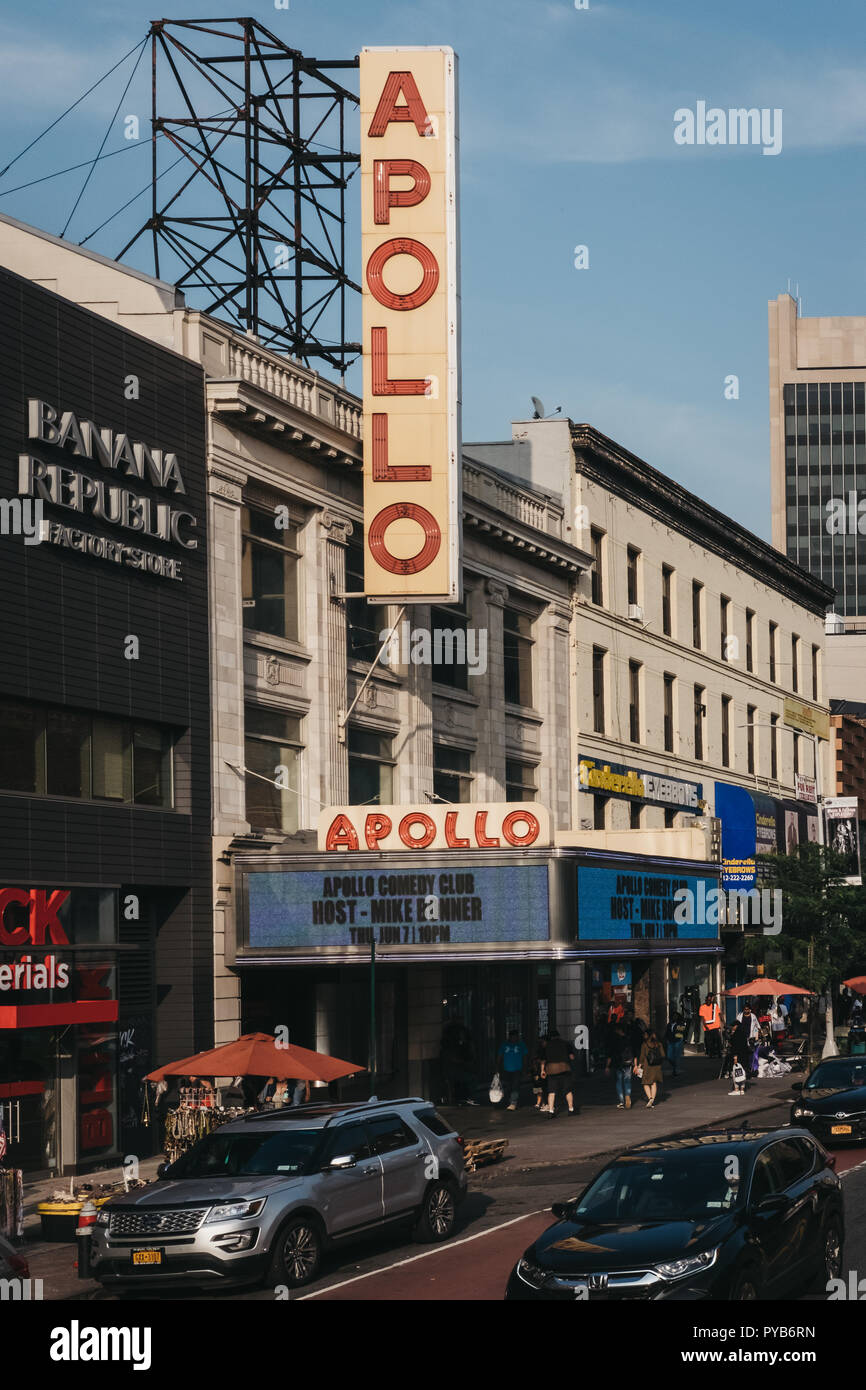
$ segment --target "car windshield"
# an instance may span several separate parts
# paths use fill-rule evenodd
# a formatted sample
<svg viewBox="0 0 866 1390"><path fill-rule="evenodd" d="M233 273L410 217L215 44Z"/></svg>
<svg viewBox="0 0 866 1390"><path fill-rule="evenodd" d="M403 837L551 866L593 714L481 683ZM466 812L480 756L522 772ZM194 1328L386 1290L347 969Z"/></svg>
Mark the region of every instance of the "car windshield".
<svg viewBox="0 0 866 1390"><path fill-rule="evenodd" d="M866 1085L866 1058L837 1058L821 1062L807 1081L805 1089L810 1090L826 1088L835 1089Z"/></svg>
<svg viewBox="0 0 866 1390"><path fill-rule="evenodd" d="M297 1175L306 1171L311 1158L320 1141L322 1133L320 1129L283 1131L254 1131L228 1134L217 1131L205 1137L171 1166L166 1175L172 1179L186 1179L267 1175Z"/></svg>
<svg viewBox="0 0 866 1390"><path fill-rule="evenodd" d="M573 1218L592 1222L663 1221L711 1219L737 1206L741 1189L739 1178L742 1161L732 1146L713 1146L703 1151L689 1150L649 1156L642 1155L624 1156L600 1174L573 1209Z"/></svg>

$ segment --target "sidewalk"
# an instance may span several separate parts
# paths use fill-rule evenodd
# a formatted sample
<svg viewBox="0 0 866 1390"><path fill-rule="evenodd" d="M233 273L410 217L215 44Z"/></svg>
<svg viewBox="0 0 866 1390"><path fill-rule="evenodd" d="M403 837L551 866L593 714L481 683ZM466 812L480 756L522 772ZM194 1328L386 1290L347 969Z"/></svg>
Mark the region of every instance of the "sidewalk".
<svg viewBox="0 0 866 1390"><path fill-rule="evenodd" d="M614 1076L598 1072L580 1079L575 1085L575 1101L580 1113L571 1118L564 1108L555 1118L535 1113L531 1089L527 1084L521 1093L521 1107L513 1113L502 1107L437 1107L464 1138L508 1138L505 1168L528 1170L571 1163L579 1159L607 1154L646 1140L685 1134L712 1124L761 1123L760 1111L792 1102L791 1081L803 1078L803 1073L751 1082L744 1097L729 1096L731 1082L718 1079L719 1060L699 1056L685 1056L681 1077L674 1078L665 1064L663 1098L647 1110L642 1086L633 1077L631 1110L617 1110ZM502 1164L481 1168L474 1177L505 1171ZM779 1123L788 1121L786 1112Z"/></svg>

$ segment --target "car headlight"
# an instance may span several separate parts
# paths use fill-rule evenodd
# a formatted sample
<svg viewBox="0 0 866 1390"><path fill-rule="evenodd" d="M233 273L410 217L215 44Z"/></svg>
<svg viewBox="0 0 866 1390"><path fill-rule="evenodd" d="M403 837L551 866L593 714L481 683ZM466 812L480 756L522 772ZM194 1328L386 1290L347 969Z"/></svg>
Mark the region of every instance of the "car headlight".
<svg viewBox="0 0 866 1390"><path fill-rule="evenodd" d="M267 1199L263 1198L251 1201L238 1201L220 1204L212 1207L206 1219L204 1224L208 1224L229 1219L246 1218L258 1215L262 1210Z"/></svg>
<svg viewBox="0 0 866 1390"><path fill-rule="evenodd" d="M516 1271L520 1279L534 1289L541 1289L547 1281L549 1272L522 1257L517 1263Z"/></svg>
<svg viewBox="0 0 866 1390"><path fill-rule="evenodd" d="M692 1257L686 1257L673 1261L655 1265L654 1269L663 1279L673 1280L697 1273L709 1268L716 1262L719 1251L718 1247L714 1249Z"/></svg>
<svg viewBox="0 0 866 1390"><path fill-rule="evenodd" d="M99 1209L95 1224L101 1226L109 1226L111 1213L105 1206Z"/></svg>
<svg viewBox="0 0 866 1390"><path fill-rule="evenodd" d="M812 1118L815 1114L814 1110L807 1107L796 1106L793 1111L793 1116L796 1118Z"/></svg>

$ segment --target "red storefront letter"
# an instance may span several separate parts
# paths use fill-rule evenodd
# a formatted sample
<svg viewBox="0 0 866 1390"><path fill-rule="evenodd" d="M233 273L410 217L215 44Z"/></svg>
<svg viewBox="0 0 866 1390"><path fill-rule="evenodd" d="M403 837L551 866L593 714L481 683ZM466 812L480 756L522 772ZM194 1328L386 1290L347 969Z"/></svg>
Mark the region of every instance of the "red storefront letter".
<svg viewBox="0 0 866 1390"><path fill-rule="evenodd" d="M500 843L499 839L488 838L486 834L486 829L487 811L481 811L476 814L475 821L475 835L478 848L499 847Z"/></svg>
<svg viewBox="0 0 866 1390"><path fill-rule="evenodd" d="M388 354L387 329L383 327L373 327L371 333L372 385L371 394L375 396L398 396L425 395L427 390L427 379L401 379L391 380L388 376Z"/></svg>
<svg viewBox="0 0 866 1390"><path fill-rule="evenodd" d="M408 465L390 466L388 460L389 455L388 444L388 414L375 412L372 416L372 479L377 482L428 481L432 480L432 468L427 465Z"/></svg>
<svg viewBox="0 0 866 1390"><path fill-rule="evenodd" d="M436 291L440 278L438 264L432 251L416 238L394 238L380 244L370 256L367 263L366 276L368 287L376 300L385 307L395 311L407 311L417 309L427 303ZM385 284L383 276L384 266L396 255L407 255L413 257L421 267L422 275L420 283L414 291L402 294L391 291Z"/></svg>
<svg viewBox="0 0 866 1390"><path fill-rule="evenodd" d="M441 545L441 531L436 520L428 510L415 503L395 503L381 510L371 523L368 532L368 547L377 564L388 572L404 575L416 574L429 566L437 555ZM424 530L424 540L421 548L414 557L404 559L393 556L385 546L385 533L392 522L403 517L414 519Z"/></svg>
<svg viewBox="0 0 866 1390"><path fill-rule="evenodd" d="M30 901L30 940L35 945L42 946L46 944L46 930L51 943L56 945L69 944L68 938L57 916L58 911L70 895L68 891L58 890L48 894L43 890L31 890Z"/></svg>
<svg viewBox="0 0 866 1390"><path fill-rule="evenodd" d="M451 848L466 847L470 847L470 839L456 836L456 824L458 812L447 812L445 818L445 833L446 845Z"/></svg>
<svg viewBox="0 0 866 1390"><path fill-rule="evenodd" d="M359 847L357 835L351 822L347 816L340 814L334 820L328 830L325 845L325 850L347 849L357 851Z"/></svg>
<svg viewBox="0 0 866 1390"><path fill-rule="evenodd" d="M392 825L390 818L382 814L374 814L366 816L365 827L365 838L368 849L376 850L381 839L386 838L391 831Z"/></svg>
<svg viewBox="0 0 866 1390"><path fill-rule="evenodd" d="M502 826L502 834L508 844L519 847L530 845L537 839L540 827L538 819L532 813L525 811L513 811L505 816ZM513 830L513 826L521 821L527 826L526 831L522 834L518 834Z"/></svg>
<svg viewBox="0 0 866 1390"><path fill-rule="evenodd" d="M30 894L28 890L12 888L0 889L0 944L15 947L25 945L29 939L26 927L10 928L5 927L5 914L8 907L13 903L25 906L30 904Z"/></svg>

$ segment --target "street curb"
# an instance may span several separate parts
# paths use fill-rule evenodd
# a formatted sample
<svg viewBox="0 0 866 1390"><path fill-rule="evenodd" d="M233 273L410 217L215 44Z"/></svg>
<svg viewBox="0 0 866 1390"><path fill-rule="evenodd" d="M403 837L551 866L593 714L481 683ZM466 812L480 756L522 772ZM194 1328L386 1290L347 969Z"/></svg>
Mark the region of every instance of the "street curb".
<svg viewBox="0 0 866 1390"><path fill-rule="evenodd" d="M510 1171L523 1173L536 1172L540 1170L566 1168L585 1161L607 1159L625 1151L635 1145L626 1145L621 1149L609 1149L579 1154L567 1159L542 1162L530 1162ZM697 1128L693 1125L670 1131L662 1135L651 1136L643 1140L635 1140L635 1144L662 1142L724 1126L728 1122L721 1120L702 1123ZM488 1177L492 1179L504 1171L501 1164L495 1164L469 1175L470 1181ZM760 1114L764 1111L774 1109L785 1101L777 1097L771 1102L764 1102L753 1108L739 1113L751 1116Z"/></svg>

